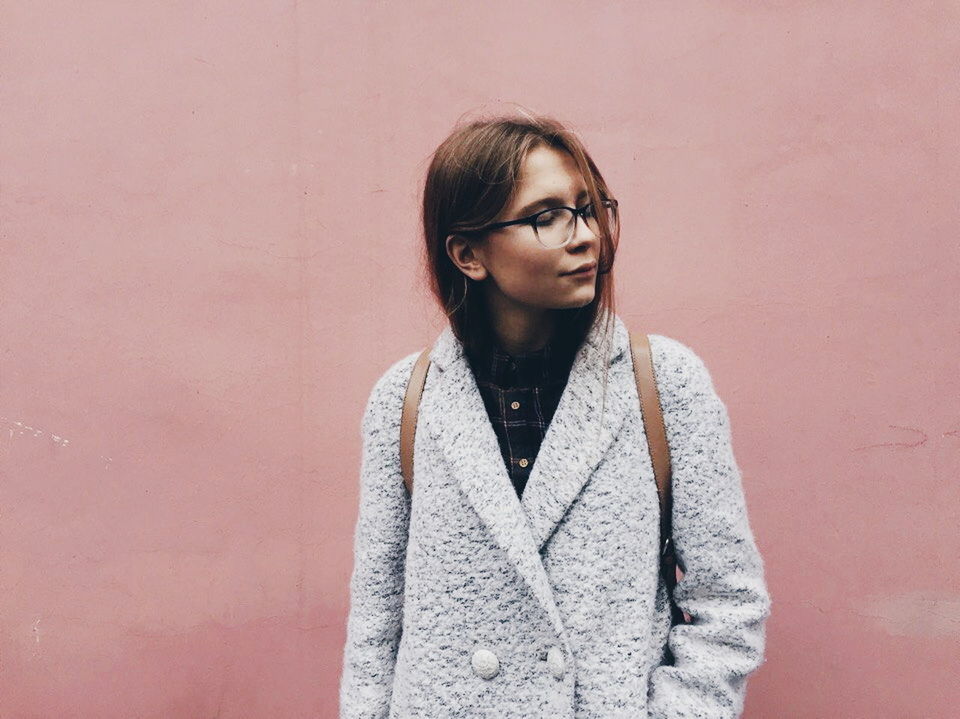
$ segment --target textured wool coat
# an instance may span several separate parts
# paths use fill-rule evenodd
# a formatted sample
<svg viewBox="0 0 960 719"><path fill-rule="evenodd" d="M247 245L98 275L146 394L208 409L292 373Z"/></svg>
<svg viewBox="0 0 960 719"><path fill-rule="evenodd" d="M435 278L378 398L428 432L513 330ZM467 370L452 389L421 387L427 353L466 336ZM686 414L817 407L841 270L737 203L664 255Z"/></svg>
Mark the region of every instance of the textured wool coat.
<svg viewBox="0 0 960 719"><path fill-rule="evenodd" d="M340 692L341 718L484 717L500 719L729 718L741 715L748 676L764 662L765 625L771 606L762 561L749 524L740 473L733 454L728 413L701 358L682 342L659 334L649 335L673 469L673 533L677 557L686 572L675 588L675 599L693 622L671 627L666 587L659 571L659 504L631 361L628 330L617 314L609 333L598 323L578 351L560 402L542 443L522 498L518 499L461 343L447 326L433 346L415 434L413 495L407 494L399 467L399 428L405 388L418 352L394 362L376 382L363 414L359 512L354 537L354 562ZM667 645L674 663L665 663Z"/></svg>

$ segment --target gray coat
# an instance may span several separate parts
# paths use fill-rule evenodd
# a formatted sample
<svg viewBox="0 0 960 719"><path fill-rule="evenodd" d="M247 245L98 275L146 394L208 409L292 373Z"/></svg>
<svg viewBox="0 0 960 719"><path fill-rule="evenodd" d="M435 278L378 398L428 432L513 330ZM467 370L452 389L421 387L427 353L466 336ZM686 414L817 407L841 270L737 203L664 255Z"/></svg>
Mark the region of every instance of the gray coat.
<svg viewBox="0 0 960 719"><path fill-rule="evenodd" d="M510 481L495 434L462 347L448 326L435 342L420 407L414 454L414 490L411 501L401 478L398 447L402 400L417 352L396 361L376 382L363 414L359 512L354 537L354 562L340 692L340 718L488 717L497 719L730 718L741 715L748 676L764 662L765 625L771 606L762 561L749 524L740 473L733 454L728 413L702 360L689 347L665 335L649 335L673 467L673 533L677 557L687 571L674 590L677 603L695 621L673 627L658 558L659 505L632 367L627 327L615 314L610 334L598 324L578 351L565 390L545 436L521 500ZM676 659L664 665L666 643ZM603 367L609 370L605 403Z"/></svg>

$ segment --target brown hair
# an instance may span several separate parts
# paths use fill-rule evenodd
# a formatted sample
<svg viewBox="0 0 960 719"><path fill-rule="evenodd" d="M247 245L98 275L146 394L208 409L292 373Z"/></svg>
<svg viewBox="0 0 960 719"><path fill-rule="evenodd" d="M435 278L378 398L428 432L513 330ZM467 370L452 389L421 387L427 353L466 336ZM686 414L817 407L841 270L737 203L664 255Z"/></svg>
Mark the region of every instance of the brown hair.
<svg viewBox="0 0 960 719"><path fill-rule="evenodd" d="M591 201L598 208L602 199L611 198L607 184L577 135L552 117L523 113L476 120L455 128L434 152L426 174L421 215L425 245L425 265L431 290L448 317L454 333L468 350L489 341L491 328L481 292L467 290L467 284L475 284L452 261L446 252L446 238L451 234L459 234L481 243L486 235L474 232L494 220L507 204L515 191L525 157L531 149L543 144L569 152L581 172ZM584 307L559 309L555 342L578 348L602 312L606 309L608 331L614 314L612 268L619 239L619 231L612 237L605 213L597 213L600 229L600 252L598 260L596 294L592 302Z"/></svg>

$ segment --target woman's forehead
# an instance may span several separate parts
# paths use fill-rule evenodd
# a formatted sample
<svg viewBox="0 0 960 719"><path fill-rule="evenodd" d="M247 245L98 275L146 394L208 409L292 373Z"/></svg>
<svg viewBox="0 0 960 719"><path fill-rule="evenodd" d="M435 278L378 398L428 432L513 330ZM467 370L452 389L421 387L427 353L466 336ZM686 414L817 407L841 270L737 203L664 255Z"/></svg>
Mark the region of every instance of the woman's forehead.
<svg viewBox="0 0 960 719"><path fill-rule="evenodd" d="M567 152L550 147L540 146L530 151L524 160L515 196L517 205L522 206L549 197L558 199L576 197L586 189L586 185L572 156Z"/></svg>

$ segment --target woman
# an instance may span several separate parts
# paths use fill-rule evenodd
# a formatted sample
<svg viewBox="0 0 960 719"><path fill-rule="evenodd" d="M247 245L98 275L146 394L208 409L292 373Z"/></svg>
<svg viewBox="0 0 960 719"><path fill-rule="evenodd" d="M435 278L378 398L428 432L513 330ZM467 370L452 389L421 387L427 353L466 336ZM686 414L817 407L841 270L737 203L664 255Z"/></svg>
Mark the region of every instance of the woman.
<svg viewBox="0 0 960 719"><path fill-rule="evenodd" d="M618 205L578 138L553 119L522 117L479 121L459 128L439 146L428 169L423 200L423 226L432 288L450 321L434 344L419 409L414 456L414 492L408 493L400 472L399 431L405 389L419 351L397 361L377 380L365 408L359 516L356 523L350 609L340 688L341 717L651 718L740 716L748 677L763 662L766 622L771 604L731 445L729 417L703 362L689 347L665 335L649 335L672 462L674 547L685 573L673 596L691 622L672 625L666 586L659 572L659 503L629 351L628 329L612 309L612 268L619 237Z"/></svg>

